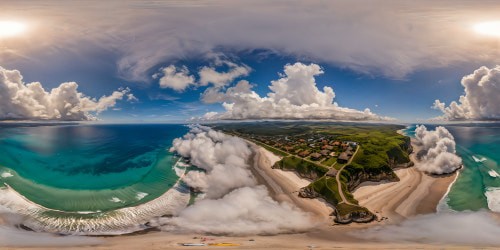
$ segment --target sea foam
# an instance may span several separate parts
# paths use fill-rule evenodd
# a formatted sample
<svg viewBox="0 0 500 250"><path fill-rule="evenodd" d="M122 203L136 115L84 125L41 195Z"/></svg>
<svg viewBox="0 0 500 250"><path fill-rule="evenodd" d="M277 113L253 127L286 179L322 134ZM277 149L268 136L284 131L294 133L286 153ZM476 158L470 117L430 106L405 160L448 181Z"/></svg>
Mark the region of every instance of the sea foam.
<svg viewBox="0 0 500 250"><path fill-rule="evenodd" d="M138 200L142 200L144 198L148 195L149 195L148 193L140 192L139 191L136 195L136 199Z"/></svg>
<svg viewBox="0 0 500 250"><path fill-rule="evenodd" d="M485 195L487 198L488 208L492 211L496 212L500 212L500 188L498 187L490 187L486 189Z"/></svg>
<svg viewBox="0 0 500 250"><path fill-rule="evenodd" d="M500 174L494 170L489 170L488 173L491 177L495 178L500 177Z"/></svg>
<svg viewBox="0 0 500 250"><path fill-rule="evenodd" d="M116 197L113 197L109 200L112 202L118 203L123 202L120 198Z"/></svg>
<svg viewBox="0 0 500 250"><path fill-rule="evenodd" d="M155 218L166 215L174 215L183 209L188 205L190 197L190 190L179 180L172 188L159 197L149 202L132 207L123 208L112 211L89 213L91 211L82 211L75 213L53 210L32 202L7 185L6 189L0 189L0 210L7 211L27 217L23 224L33 230L39 232L45 232L76 235L116 235L129 233L146 229L150 227L148 223Z"/></svg>
<svg viewBox="0 0 500 250"><path fill-rule="evenodd" d="M4 172L0 175L2 178L6 178L13 177L13 175L9 172Z"/></svg>
<svg viewBox="0 0 500 250"><path fill-rule="evenodd" d="M472 157L475 162L483 162L487 160L485 157L477 158L479 157L473 156Z"/></svg>

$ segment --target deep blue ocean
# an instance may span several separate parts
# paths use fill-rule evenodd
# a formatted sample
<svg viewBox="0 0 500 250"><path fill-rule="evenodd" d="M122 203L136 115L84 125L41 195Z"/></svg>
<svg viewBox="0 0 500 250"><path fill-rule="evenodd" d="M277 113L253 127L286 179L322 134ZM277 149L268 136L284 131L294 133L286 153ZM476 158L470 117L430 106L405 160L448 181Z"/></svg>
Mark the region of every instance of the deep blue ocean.
<svg viewBox="0 0 500 250"><path fill-rule="evenodd" d="M159 196L174 185L178 178L173 168L178 158L168 151L173 139L181 136L188 132L188 127L181 125L142 125L138 124L128 125L42 125L26 124L22 125L0 124L0 186L9 186L28 199L47 208L65 211L107 211L147 202Z"/></svg>
<svg viewBox="0 0 500 250"><path fill-rule="evenodd" d="M455 139L457 146L457 154L462 158L464 166L459 175L456 181L452 186L445 201L452 210L459 211L489 209L500 213L500 174L500 165L500 123L493 124L463 124L443 125L451 132ZM411 125L404 132L410 136L414 136L414 132L416 125ZM425 125L428 129L433 130L437 125Z"/></svg>

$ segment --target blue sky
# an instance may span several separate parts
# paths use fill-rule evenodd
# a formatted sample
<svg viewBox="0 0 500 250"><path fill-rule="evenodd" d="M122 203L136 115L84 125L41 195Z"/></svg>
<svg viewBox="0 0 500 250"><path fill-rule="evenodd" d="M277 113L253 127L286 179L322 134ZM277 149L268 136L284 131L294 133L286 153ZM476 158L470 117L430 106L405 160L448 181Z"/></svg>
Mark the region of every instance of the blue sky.
<svg viewBox="0 0 500 250"><path fill-rule="evenodd" d="M83 120L97 112L100 120L106 122L180 122L215 111L221 114L227 111L220 103L205 103L199 99L207 88L214 88L221 93L245 79L253 85L253 90L263 99L270 91L271 81L284 78L284 65L300 62L306 65L318 64L324 73L315 75L315 83L320 93L313 98L329 98L323 87L330 86L335 94L334 102L358 114L367 108L371 111L367 119L386 117L396 118L399 122L415 122L443 115L447 119L496 119L497 113L489 111L479 114L477 110L493 110L496 103L482 103L476 108L461 103L458 110L432 109L433 102L438 99L446 105L464 95L474 103L477 98L461 85L461 79L484 65L494 74L499 55L498 38L479 35L472 30L473 24L497 19L500 8L491 1L483 1L477 4L466 1L443 1L436 10L421 8L432 2L396 4L381 1L379 6L361 6L342 1L328 3L314 1L310 3L298 2L291 6L279 1L272 3L257 1L226 2L222 1L180 2L168 1L163 3L126 1L121 5L98 5L88 7L79 2L61 4L50 0L41 5L33 1L7 1L0 20L15 20L27 25L27 31L19 36L0 39L5 49L0 55L0 66L8 70L18 69L24 78L24 83L41 82L47 92L65 82L76 82L80 93L93 98L99 98L119 90L133 95L138 101L119 95L99 111L97 101L84 111ZM239 66L251 68L250 74L233 78L221 88L211 84L201 84L198 71L206 65L220 72L231 70L229 64L216 64L216 57ZM183 91L159 87L159 79L151 76L169 65L187 69L196 82ZM338 112L329 103L319 105L330 112ZM307 105L309 111L320 99L296 105ZM32 114L17 114L12 117L31 118ZM295 10L293 15L283 10L288 8ZM3 116L11 117L13 112L7 113ZM232 96L225 102L234 102ZM239 107L249 108L247 103ZM83 104L74 104L80 109ZM278 99L270 101L276 105Z"/></svg>
<svg viewBox="0 0 500 250"><path fill-rule="evenodd" d="M157 122L184 121L194 116L200 116L209 111L222 111L221 104L205 104L200 101L200 96L206 88L189 89L180 93L171 89L161 89L158 85L158 80L152 79L148 82L135 82L122 79L116 74L117 70L113 60L106 60L106 56L112 59L112 55L100 54L92 58L77 58L67 55L63 55L58 58L46 58L51 61L61 65L69 65L64 67L47 66L45 63L33 64L6 65L12 68L18 69L22 72L26 82L40 81L48 88L53 88L66 81L75 81L79 83L79 89L88 95L98 97L111 92L121 86L128 86L140 101L132 103L122 102L117 105L117 110L109 110L102 113L100 117L103 121L136 122L148 121ZM318 87L331 86L337 95L336 100L339 105L361 110L369 107L375 113L396 118L404 122L413 122L419 119L427 119L440 115L440 112L431 108L434 99L440 99L446 102L451 102L464 92L460 82L465 72L470 72L482 65L460 65L420 71L410 74L403 79L395 79L381 75L365 74L326 63L319 63L325 73L317 77ZM241 63L248 65L252 70L249 76L238 78L247 80L255 85L255 91L263 96L270 91L268 87L271 81L279 78L278 73L283 72L283 65L292 64L298 61L305 63L317 63L313 60L301 60L297 58L273 54L269 54L262 58L261 52L254 53L243 53L232 55ZM176 60L163 62L162 65L186 65L192 72L210 63L204 58L195 58L182 61Z"/></svg>

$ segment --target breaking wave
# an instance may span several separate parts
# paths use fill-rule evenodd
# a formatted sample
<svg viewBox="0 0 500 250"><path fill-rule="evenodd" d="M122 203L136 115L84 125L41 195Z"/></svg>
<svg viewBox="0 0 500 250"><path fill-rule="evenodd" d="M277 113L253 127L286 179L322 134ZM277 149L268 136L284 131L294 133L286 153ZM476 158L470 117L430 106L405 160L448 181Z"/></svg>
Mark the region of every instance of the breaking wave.
<svg viewBox="0 0 500 250"><path fill-rule="evenodd" d="M6 178L13 177L12 173L8 172L3 172L0 176L2 178Z"/></svg>
<svg viewBox="0 0 500 250"><path fill-rule="evenodd" d="M498 187L491 187L486 189L485 195L487 198L488 208L492 211L496 212L500 212L500 188Z"/></svg>
<svg viewBox="0 0 500 250"><path fill-rule="evenodd" d="M144 198L149 195L148 193L140 192L139 191L136 195L136 199L138 200L142 200Z"/></svg>
<svg viewBox="0 0 500 250"><path fill-rule="evenodd" d="M179 179L173 187L157 198L148 202L135 206L127 207L109 211L84 211L70 212L51 209L42 206L31 201L6 184L4 188L0 188L0 209L23 216L27 218L21 223L25 226L37 232L45 232L62 234L81 235L116 235L129 233L150 228L149 223L152 218L168 215L174 215L187 206L190 199L190 189ZM150 194L142 192L138 192L136 198L140 200ZM186 169L178 168L176 163L175 168L179 170L178 174L182 176ZM112 197L109 202L124 202L116 197Z"/></svg>
<svg viewBox="0 0 500 250"><path fill-rule="evenodd" d="M487 160L485 157L479 157L481 158L474 156L472 156L473 160L476 162L483 162Z"/></svg>
<svg viewBox="0 0 500 250"><path fill-rule="evenodd" d="M488 173L491 177L496 178L500 176L500 174L494 170L489 170Z"/></svg>

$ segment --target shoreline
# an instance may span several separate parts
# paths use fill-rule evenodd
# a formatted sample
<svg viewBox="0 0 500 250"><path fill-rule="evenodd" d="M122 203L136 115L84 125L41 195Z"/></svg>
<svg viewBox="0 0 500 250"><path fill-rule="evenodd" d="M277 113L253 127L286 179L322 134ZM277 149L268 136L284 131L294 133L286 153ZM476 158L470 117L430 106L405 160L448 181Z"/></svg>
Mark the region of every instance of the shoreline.
<svg viewBox="0 0 500 250"><path fill-rule="evenodd" d="M286 171L270 168L280 158L264 148L251 143L250 144L255 153L252 157L250 167L259 183L264 185L268 188L272 198L280 202L289 202L303 210L314 214L318 226L305 233L283 234L268 236L257 235L253 236L224 236L202 235L194 233L184 233L152 231L142 234L120 235L112 237L98 236L98 238L103 240L104 244L95 246L73 247L80 249L170 249L192 249L192 247L184 247L178 243L210 243L231 242L239 245L230 249L304 249L317 247L331 249L329 248L348 249L358 248L369 249L416 249L431 249L451 247L457 247L449 244L439 245L424 243L397 243L372 241L355 237L357 230L369 228L388 223L396 223L414 215L435 211L439 202L447 191L450 185L449 178L439 179L421 173L414 167L396 170L397 175L406 179L397 182L363 183L352 193L356 195L367 195L365 201L369 204L376 205L385 203L380 190L387 189L401 193L389 202L385 201L389 205L383 205L380 213L375 213L379 216L387 213L391 219L363 224L333 225L333 220L330 214L334 209L328 204L320 199L299 198L296 192L303 186L311 181L302 178L292 171ZM206 245L195 249L212 249L213 247ZM437 192L440 194L428 197L429 192ZM203 236L209 238L208 242L202 241ZM39 247L35 249L54 249L47 247ZM412 207L417 204L425 204L425 206ZM404 193L397 188L405 188ZM386 185L399 185L391 188ZM434 209L428 209L435 204ZM20 247L14 247L11 249L20 249ZM410 183L410 188L406 185Z"/></svg>
<svg viewBox="0 0 500 250"><path fill-rule="evenodd" d="M70 227L75 228L86 229L89 222L79 224L80 218L71 218L42 216L44 212L55 212L70 215L83 215L91 213L82 214L80 211L76 212L69 212L52 209L44 207L28 199L7 184L4 190L4 195L10 198L7 203L3 204L5 208L13 211L17 214L28 217L28 219L22 223L31 230L36 231L65 235L96 236L100 237L125 235L137 233L148 229L144 225L151 218L172 214L187 206L190 198L190 194L186 194L185 188L181 182L184 175L186 174L187 168L183 168L181 176L179 176L175 184L161 195L151 201L133 206L125 207L110 211L102 212L92 212L92 214L100 214L111 213L114 215L102 218L108 222L102 222L100 217L93 218L90 220L97 220L91 224L100 229L87 231L68 231L64 225L67 223L75 223ZM182 158L179 158L173 166L173 168L177 168ZM0 226L3 226L4 219L0 214ZM111 224L117 228L107 227ZM36 215L38 219L32 219Z"/></svg>
<svg viewBox="0 0 500 250"><path fill-rule="evenodd" d="M293 204L305 211L314 214L316 221L322 224L328 223L327 219L328 219L333 211L333 209L329 204L318 199L312 199L302 198L298 196L298 191L303 187L308 185L310 181L302 178L292 171L285 171L277 169L272 169L272 167L276 161L280 160L280 158L264 148L249 142L255 152L253 168L257 178L265 181L266 182L258 183L266 186L269 190L272 198L280 202L288 202Z"/></svg>
<svg viewBox="0 0 500 250"><path fill-rule="evenodd" d="M384 242L361 239L353 236L361 230L383 225L390 221L376 221L365 224L334 225L333 218L329 215L333 209L330 205L318 199L299 198L296 192L302 185L310 181L299 177L294 171L285 171L271 168L275 161L281 159L261 146L250 143L251 147L256 151L252 158L251 169L259 183L267 186L272 198L280 202L290 202L303 210L316 214L316 218L321 222L315 228L303 233L284 234L265 236L260 235L250 236L224 236L202 235L193 233L151 232L143 235L139 238L125 235L111 238L106 245L98 246L92 249L134 249L140 247L148 247L156 249L166 248L171 249L191 249L178 244L181 243L215 243L226 242L238 244L230 249L300 249L315 248L330 249L334 248L339 249L430 249L455 248L460 246L449 244L415 243L409 242ZM391 206L395 213L406 211L413 211L408 207L420 203L430 203L435 208L430 211L421 208L417 211L405 213L409 217L424 213L435 211L439 198L436 202L431 198L414 199L428 194L421 190L431 191L436 189L439 193L439 197L445 193L447 189L448 178L443 181L419 172L415 167L409 168L395 170L402 173L411 170L406 176L407 180L412 180L420 174L423 179L434 180L425 185L421 185L421 179L417 177L417 182L410 190L417 190L416 186L421 186L419 196L409 194L405 194L405 199L398 199L398 206ZM398 182L374 183L364 183L354 191L358 192L360 188L377 191L376 187L386 189L383 185L398 183L403 187L407 182ZM212 249L213 247L207 245L196 247L196 249ZM390 222L398 223L408 217L401 217L399 221L395 220ZM406 209L398 208L402 204L406 204ZM209 238L208 242L201 240L203 237ZM414 202L404 202L409 199ZM485 246L484 249L491 249Z"/></svg>
<svg viewBox="0 0 500 250"><path fill-rule="evenodd" d="M394 171L401 181L396 182L365 182L360 184L352 193L354 198L358 200L360 205L365 207L377 215L378 219L370 223L364 224L353 223L341 226L348 227L362 227L393 223L399 223L408 218L418 215L436 213L441 200L445 197L458 175L458 171L451 174L440 176L426 174L417 170L418 164L424 164L418 160L416 156L420 149L420 147L412 137L411 144L414 149L410 156L410 160L414 162L414 166L406 168L395 169ZM268 180L262 184L267 186L272 194L277 192L282 194L273 196L275 200L292 202L300 208L308 212L312 212L321 217L325 224L333 224L333 220L330 215L333 210L331 205L319 199L299 198L295 192L302 187L297 180L311 182L300 177L293 171L287 171L271 168L275 161L279 160L280 158L264 148L246 140L253 147L255 151L273 160L272 164L266 168L264 164L258 164L254 166L261 169L259 175L264 175L264 177L256 178L260 180ZM283 197L283 190L288 191L287 197ZM402 129L397 132L402 134ZM315 202L318 201L323 204Z"/></svg>

